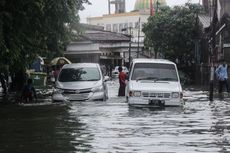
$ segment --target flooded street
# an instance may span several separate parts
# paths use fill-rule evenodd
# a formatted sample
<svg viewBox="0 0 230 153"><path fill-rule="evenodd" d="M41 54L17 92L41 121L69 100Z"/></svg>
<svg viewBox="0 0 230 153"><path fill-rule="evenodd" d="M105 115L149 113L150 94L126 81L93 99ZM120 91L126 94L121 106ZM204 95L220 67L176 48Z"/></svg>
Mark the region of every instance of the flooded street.
<svg viewBox="0 0 230 153"><path fill-rule="evenodd" d="M90 152L101 153L105 152L140 153L168 153L187 153L202 152L217 153L230 152L230 99L218 100L209 103L207 92L197 91L184 91L185 105L183 108L177 107L155 108L143 108L131 107L125 102L125 98L117 97L118 86L114 81L108 84L109 90L109 100L105 102L95 101L97 102L79 102L68 104L52 104L48 102L43 105L38 104L30 105L1 105L0 110L0 152L32 152L62 153L77 152Z"/></svg>

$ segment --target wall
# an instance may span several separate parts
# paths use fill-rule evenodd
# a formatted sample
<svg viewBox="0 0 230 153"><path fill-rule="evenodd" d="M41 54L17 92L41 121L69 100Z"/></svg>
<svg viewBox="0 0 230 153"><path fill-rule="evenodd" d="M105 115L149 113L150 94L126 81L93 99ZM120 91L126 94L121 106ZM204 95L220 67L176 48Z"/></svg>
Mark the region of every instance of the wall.
<svg viewBox="0 0 230 153"><path fill-rule="evenodd" d="M75 55L65 54L66 59L67 58L74 63L100 63L100 54L96 54L97 53L93 54L81 54Z"/></svg>
<svg viewBox="0 0 230 153"><path fill-rule="evenodd" d="M128 27L132 27L131 33L133 37L132 40L135 42L137 42L138 38L138 27L139 17L140 19L140 41L144 41L144 34L141 29L143 28L143 24L146 23L149 16L149 14L145 12L132 12L128 13L114 14L108 15L104 15L101 17L96 17L88 18L87 23L93 25L98 25L103 26L105 30L109 31L122 33L126 34L130 34L130 32L129 30L123 31L121 30Z"/></svg>

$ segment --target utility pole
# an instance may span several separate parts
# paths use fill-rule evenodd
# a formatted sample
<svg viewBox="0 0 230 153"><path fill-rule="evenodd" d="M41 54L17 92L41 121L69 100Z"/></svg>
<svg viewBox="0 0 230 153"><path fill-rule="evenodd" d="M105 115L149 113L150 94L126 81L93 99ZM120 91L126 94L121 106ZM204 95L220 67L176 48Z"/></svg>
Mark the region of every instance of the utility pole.
<svg viewBox="0 0 230 153"><path fill-rule="evenodd" d="M159 1L157 0L156 5L156 15L158 13L159 5L161 3L157 2Z"/></svg>
<svg viewBox="0 0 230 153"><path fill-rule="evenodd" d="M110 3L111 5L110 0L108 0L108 7L109 11L108 9L109 12L107 13L111 14L111 10L110 5Z"/></svg>
<svg viewBox="0 0 230 153"><path fill-rule="evenodd" d="M211 33L210 42L211 48L210 46L211 51L210 62L211 66L210 71L210 81L209 96L209 100L212 101L213 101L213 97L214 85L214 53L216 46L216 30L218 21L217 14L217 0L213 0L213 14L211 28Z"/></svg>
<svg viewBox="0 0 230 153"><path fill-rule="evenodd" d="M131 32L132 27L125 27L127 28L123 28L122 31L128 31L129 29L129 46L128 51L129 59L128 64L128 68L130 68L131 60L131 46L132 38L131 40L132 36L132 30Z"/></svg>
<svg viewBox="0 0 230 153"><path fill-rule="evenodd" d="M137 58L139 58L139 53L140 55L139 51L139 47L140 49L139 45L140 31L140 18L139 16L138 27L138 47L137 54Z"/></svg>
<svg viewBox="0 0 230 153"><path fill-rule="evenodd" d="M129 38L130 36L129 47L129 65L128 65L130 69L131 59L131 34L132 36L131 29L133 27L129 27L129 33L130 31Z"/></svg>

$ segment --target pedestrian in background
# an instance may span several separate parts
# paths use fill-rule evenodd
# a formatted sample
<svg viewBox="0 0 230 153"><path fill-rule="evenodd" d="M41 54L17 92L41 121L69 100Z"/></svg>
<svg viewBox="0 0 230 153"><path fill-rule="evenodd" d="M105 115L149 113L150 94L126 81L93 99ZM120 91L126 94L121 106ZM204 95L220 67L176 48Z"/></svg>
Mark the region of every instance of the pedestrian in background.
<svg viewBox="0 0 230 153"><path fill-rule="evenodd" d="M32 102L34 98L37 99L36 91L33 85L33 83L32 79L29 78L27 81L27 83L23 88L22 93L21 97L22 95L22 100L27 103L30 102Z"/></svg>
<svg viewBox="0 0 230 153"><path fill-rule="evenodd" d="M4 74L2 73L0 73L0 78L1 86L3 90L3 94L6 95L7 93L7 82Z"/></svg>
<svg viewBox="0 0 230 153"><path fill-rule="evenodd" d="M118 96L125 96L125 92L126 82L125 83L126 79L126 73L122 71L124 70L122 68L120 65L118 69L119 73L119 85L120 85L119 89Z"/></svg>
<svg viewBox="0 0 230 153"><path fill-rule="evenodd" d="M55 79L56 82L58 77L58 76L62 67L61 65L56 65L56 67L54 71L53 70L53 75Z"/></svg>
<svg viewBox="0 0 230 153"><path fill-rule="evenodd" d="M219 85L218 83L218 92L221 93L223 92L223 86L225 86L228 93L229 93L228 78L228 67L225 61L223 59L222 61L221 59L220 64L215 71L218 81Z"/></svg>

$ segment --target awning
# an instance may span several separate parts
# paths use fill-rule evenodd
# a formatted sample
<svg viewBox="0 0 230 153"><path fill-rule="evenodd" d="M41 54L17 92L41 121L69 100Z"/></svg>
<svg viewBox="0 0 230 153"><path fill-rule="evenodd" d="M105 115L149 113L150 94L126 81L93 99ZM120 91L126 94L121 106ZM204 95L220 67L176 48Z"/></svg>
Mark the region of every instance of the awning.
<svg viewBox="0 0 230 153"><path fill-rule="evenodd" d="M100 59L124 59L122 57L116 56L100 56Z"/></svg>

